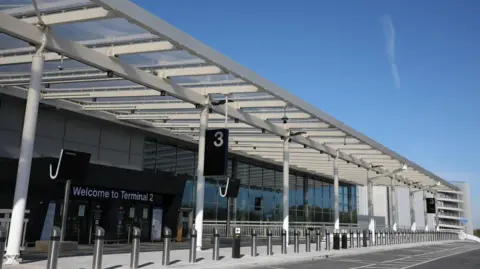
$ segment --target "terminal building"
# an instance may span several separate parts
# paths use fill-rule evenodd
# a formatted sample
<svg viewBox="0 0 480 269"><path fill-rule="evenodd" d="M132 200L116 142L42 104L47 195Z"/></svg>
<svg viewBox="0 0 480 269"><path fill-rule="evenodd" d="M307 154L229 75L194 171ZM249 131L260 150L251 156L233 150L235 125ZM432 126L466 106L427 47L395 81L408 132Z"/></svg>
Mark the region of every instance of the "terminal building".
<svg viewBox="0 0 480 269"><path fill-rule="evenodd" d="M141 228L143 241L160 241L164 227L170 228L177 240L183 240L191 228L197 229L199 239L211 236L214 228L221 229L223 237L229 235L228 225L239 227L246 233L255 228L271 228L278 233L283 229L326 228L413 229L455 229L471 231L471 226L462 224L470 219L468 186L449 182L364 135L221 54L127 0L75 1L58 0L34 5L30 1L0 10L0 171L0 225L9 230L6 257L8 263L15 263L23 246L49 238L52 226L62 226L66 181L51 176L60 161L62 149L89 154L89 165L78 171L83 180L71 181L64 239L82 244L91 244L93 230L98 225L106 229L106 240L115 243L127 242L133 225ZM208 165L220 166L223 156L208 153L210 142L207 130L228 129L224 172L210 177L203 172ZM238 192L231 198L224 197L221 189L229 183L238 184ZM436 198L436 211L427 215L425 198ZM224 141L215 135L213 145L224 145Z"/></svg>

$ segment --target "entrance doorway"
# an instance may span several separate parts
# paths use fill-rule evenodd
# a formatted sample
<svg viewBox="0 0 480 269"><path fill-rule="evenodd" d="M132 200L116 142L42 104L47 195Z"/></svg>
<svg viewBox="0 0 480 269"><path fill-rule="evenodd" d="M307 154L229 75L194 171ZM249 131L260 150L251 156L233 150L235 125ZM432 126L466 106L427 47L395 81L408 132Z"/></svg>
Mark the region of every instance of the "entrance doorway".
<svg viewBox="0 0 480 269"><path fill-rule="evenodd" d="M105 243L125 243L132 240L133 227L137 227L141 229L141 233L140 237L141 241L150 241L151 225L151 205L143 203L136 203L111 200L74 200L69 202L69 207L65 237L65 240L78 242L80 244L94 244L95 227L99 226L105 229ZM56 206L55 225L61 228L61 222L63 206L63 201L56 201L60 206Z"/></svg>

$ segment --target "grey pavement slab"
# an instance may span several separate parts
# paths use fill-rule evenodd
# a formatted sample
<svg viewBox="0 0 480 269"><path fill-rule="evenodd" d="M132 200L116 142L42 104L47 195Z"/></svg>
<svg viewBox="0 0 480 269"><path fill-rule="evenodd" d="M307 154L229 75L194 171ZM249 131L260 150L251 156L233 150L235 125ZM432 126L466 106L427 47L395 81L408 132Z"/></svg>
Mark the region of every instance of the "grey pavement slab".
<svg viewBox="0 0 480 269"><path fill-rule="evenodd" d="M322 259L321 263L346 264L352 264L352 260L356 260L363 259L361 254L371 254L368 261L360 262L360 264L364 264L385 258L375 258L379 252L395 250L392 255L396 258L400 255L408 256L416 253L410 249L422 248L426 250L439 250L452 248L452 244L463 244L456 241L451 241L450 243L444 242L417 243L413 244L393 245L364 248L356 248L344 250L335 250L325 251L322 243L322 252L305 252L305 245L300 246L301 253L293 253L293 247L289 246L287 255L280 254L280 246L274 246L273 250L274 256L266 256L266 247L263 246L258 248L258 257L250 257L250 247L242 247L241 252L244 256L240 259L233 259L231 256L231 248L220 248L220 256L224 257L219 261L212 260L212 250L197 252L198 263L193 264L188 264L188 250L176 250L171 252L171 263L170 268L182 268L186 269L193 268L197 269L206 268L210 269L219 268L231 268L276 267L281 268L289 264L310 261L314 261ZM79 256L75 257L64 257L59 259L58 269L84 269L91 268L92 264L92 256ZM104 255L102 268L107 269L120 269L129 268L130 254L114 254ZM145 269L154 268L161 268L162 251L153 251L140 253L140 267ZM5 266L4 269L11 269L15 268L22 269L46 268L46 260L27 263L16 266ZM342 257L347 257L349 261L341 260ZM316 245L312 244L312 250L314 250ZM294 266L289 268L298 269Z"/></svg>

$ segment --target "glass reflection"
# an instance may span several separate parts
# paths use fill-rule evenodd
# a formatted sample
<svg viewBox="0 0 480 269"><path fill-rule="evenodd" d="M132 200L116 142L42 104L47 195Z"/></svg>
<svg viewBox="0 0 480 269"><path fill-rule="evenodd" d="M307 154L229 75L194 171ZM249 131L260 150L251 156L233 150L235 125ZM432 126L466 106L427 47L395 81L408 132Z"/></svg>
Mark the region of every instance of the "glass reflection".
<svg viewBox="0 0 480 269"><path fill-rule="evenodd" d="M250 164L242 160L237 162L237 171L236 176L240 183L239 193L235 203L236 207L231 214L232 220L247 222L266 221L276 221L281 222L283 218L283 175L281 168L263 167L256 164ZM302 175L289 174L289 217L291 222L333 222L333 208L334 198L331 180ZM155 139L145 139L144 148L144 170L159 171L191 176L186 182L182 202L182 207L195 209L196 183L195 175L197 158L195 150L168 145ZM227 199L220 196L218 188L226 183L226 177L207 177L205 181L204 220L209 221L225 221L227 217ZM339 210L342 223L357 223L357 186L341 183L339 187ZM229 160L229 169L228 174L232 175L232 160Z"/></svg>

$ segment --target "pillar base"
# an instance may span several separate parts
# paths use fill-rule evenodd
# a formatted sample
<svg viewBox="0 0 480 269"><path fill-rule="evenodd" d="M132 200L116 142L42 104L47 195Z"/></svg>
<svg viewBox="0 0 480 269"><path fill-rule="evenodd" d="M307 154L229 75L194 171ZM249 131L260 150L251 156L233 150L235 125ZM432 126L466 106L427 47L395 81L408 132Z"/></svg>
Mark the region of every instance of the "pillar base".
<svg viewBox="0 0 480 269"><path fill-rule="evenodd" d="M3 263L6 265L17 265L21 263L22 262L22 258L20 258L20 255L5 255L5 257Z"/></svg>

